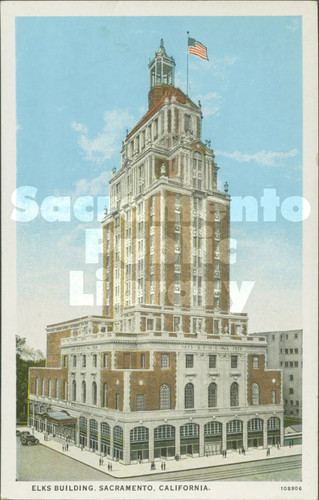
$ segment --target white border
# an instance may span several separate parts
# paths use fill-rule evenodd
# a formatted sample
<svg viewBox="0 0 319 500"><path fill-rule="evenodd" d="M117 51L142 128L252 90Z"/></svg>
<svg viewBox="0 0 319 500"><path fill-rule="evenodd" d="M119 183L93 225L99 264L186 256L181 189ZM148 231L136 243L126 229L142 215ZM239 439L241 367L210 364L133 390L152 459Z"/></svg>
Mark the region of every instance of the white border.
<svg viewBox="0 0 319 500"><path fill-rule="evenodd" d="M15 104L15 41L14 16L154 16L159 15L182 16L260 16L301 15L303 19L303 53L304 167L304 197L311 203L312 215L304 222L304 292L303 299L304 325L303 428L303 483L271 482L209 482L210 492L195 494L183 492L146 494L145 498L176 498L261 499L300 499L311 500L317 498L317 376L317 306L318 302L317 285L318 270L317 253L318 241L317 193L318 179L316 159L318 130L317 109L318 72L317 41L317 3L313 1L224 1L124 2L118 1L102 2L88 1L82 2L8 1L1 4L2 50L2 184L3 188L2 203L3 244L2 251L2 306L3 310L2 331L2 498L16 499L37 498L41 499L58 498L135 498L137 494L124 493L78 493L32 492L32 482L15 482L15 347L16 319L16 243L14 222L9 219L12 210L11 195L15 188L16 142ZM291 486L302 484L302 491L282 491L281 486ZM58 483L44 482L53 486ZM144 494L138 494L139 498L144 498ZM161 483L151 482L155 486Z"/></svg>

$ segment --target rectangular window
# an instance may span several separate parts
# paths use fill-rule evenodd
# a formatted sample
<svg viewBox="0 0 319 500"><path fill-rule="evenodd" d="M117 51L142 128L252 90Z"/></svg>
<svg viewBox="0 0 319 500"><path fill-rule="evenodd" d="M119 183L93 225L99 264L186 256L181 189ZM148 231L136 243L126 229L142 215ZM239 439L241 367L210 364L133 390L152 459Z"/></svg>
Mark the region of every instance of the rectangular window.
<svg viewBox="0 0 319 500"><path fill-rule="evenodd" d="M216 355L209 355L209 368L216 368Z"/></svg>
<svg viewBox="0 0 319 500"><path fill-rule="evenodd" d="M295 361L294 364L295 367L298 367L298 361Z"/></svg>
<svg viewBox="0 0 319 500"><path fill-rule="evenodd" d="M285 362L285 367L288 367L289 363L287 362Z"/></svg>
<svg viewBox="0 0 319 500"><path fill-rule="evenodd" d="M141 356L141 366L143 369L146 365L146 358L144 353L142 353Z"/></svg>
<svg viewBox="0 0 319 500"><path fill-rule="evenodd" d="M93 367L97 367L97 354L93 354Z"/></svg>
<svg viewBox="0 0 319 500"><path fill-rule="evenodd" d="M271 393L271 404L276 404L276 390L272 390Z"/></svg>
<svg viewBox="0 0 319 500"><path fill-rule="evenodd" d="M237 368L238 364L238 356L236 355L232 355L231 358L231 368Z"/></svg>
<svg viewBox="0 0 319 500"><path fill-rule="evenodd" d="M194 362L194 355L192 354L186 354L186 368L193 368Z"/></svg>
<svg viewBox="0 0 319 500"><path fill-rule="evenodd" d="M145 395L143 394L138 394L136 397L136 410L139 411L145 411Z"/></svg>
<svg viewBox="0 0 319 500"><path fill-rule="evenodd" d="M288 349L285 349L285 354L288 354Z"/></svg>
<svg viewBox="0 0 319 500"><path fill-rule="evenodd" d="M294 393L294 389L293 388L289 388L289 394L293 394Z"/></svg>
<svg viewBox="0 0 319 500"><path fill-rule="evenodd" d="M296 339L298 338L298 334L296 332L294 335L295 340Z"/></svg>
<svg viewBox="0 0 319 500"><path fill-rule="evenodd" d="M170 366L170 358L169 354L162 354L161 357L161 368L169 368Z"/></svg>
<svg viewBox="0 0 319 500"><path fill-rule="evenodd" d="M289 378L290 381L293 381L293 375L290 375Z"/></svg>
<svg viewBox="0 0 319 500"><path fill-rule="evenodd" d="M293 354L293 349L290 349L290 354Z"/></svg>
<svg viewBox="0 0 319 500"><path fill-rule="evenodd" d="M82 355L82 367L86 367L86 355Z"/></svg>
<svg viewBox="0 0 319 500"><path fill-rule="evenodd" d="M103 359L103 365L104 367L108 367L108 354L104 354Z"/></svg>
<svg viewBox="0 0 319 500"><path fill-rule="evenodd" d="M290 367L294 367L292 366L294 365L292 361L289 363Z"/></svg>
<svg viewBox="0 0 319 500"><path fill-rule="evenodd" d="M275 335L272 335L272 341L276 340L275 339Z"/></svg>
<svg viewBox="0 0 319 500"><path fill-rule="evenodd" d="M147 319L147 330L153 330L154 328L154 319Z"/></svg>
<svg viewBox="0 0 319 500"><path fill-rule="evenodd" d="M174 332L180 332L181 328L181 317L179 316L174 316Z"/></svg>
<svg viewBox="0 0 319 500"><path fill-rule="evenodd" d="M280 340L282 341L283 340L283 336L281 334L280 336Z"/></svg>
<svg viewBox="0 0 319 500"><path fill-rule="evenodd" d="M120 408L120 394L118 393L116 393L116 402L115 400L116 406L116 410L119 410Z"/></svg>
<svg viewBox="0 0 319 500"><path fill-rule="evenodd" d="M299 350L298 352L298 348L295 348L295 354L298 354Z"/></svg>
<svg viewBox="0 0 319 500"><path fill-rule="evenodd" d="M69 356L65 355L63 357L63 366L66 367L68 366L68 357Z"/></svg>
<svg viewBox="0 0 319 500"><path fill-rule="evenodd" d="M280 362L280 366L282 367L283 366L283 362Z"/></svg>
<svg viewBox="0 0 319 500"><path fill-rule="evenodd" d="M259 358L258 356L254 356L253 358L253 362L252 364L254 369L258 369L259 367Z"/></svg>
<svg viewBox="0 0 319 500"><path fill-rule="evenodd" d="M299 402L300 401L296 400L296 406L299 406Z"/></svg>
<svg viewBox="0 0 319 500"><path fill-rule="evenodd" d="M75 369L76 365L76 357L77 356L73 355L73 366Z"/></svg>

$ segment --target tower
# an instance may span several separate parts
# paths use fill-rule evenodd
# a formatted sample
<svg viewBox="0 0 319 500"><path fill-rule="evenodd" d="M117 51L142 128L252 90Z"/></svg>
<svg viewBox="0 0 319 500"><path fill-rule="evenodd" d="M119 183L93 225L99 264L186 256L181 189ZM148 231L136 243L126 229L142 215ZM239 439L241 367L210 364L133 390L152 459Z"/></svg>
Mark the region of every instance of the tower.
<svg viewBox="0 0 319 500"><path fill-rule="evenodd" d="M102 221L103 237L104 298L103 315L82 317L47 327L48 365L44 368L31 368L29 378L29 425L53 435L65 435L76 444L127 464L177 456L201 456L220 453L226 449L267 447L283 441L283 413L280 371L268 370L266 362L266 339L247 336L247 315L230 313L229 286L229 195L218 190L216 165L213 150L201 140L201 108L174 85L174 59L167 56L163 41L150 66L149 110L123 140L120 171L114 169L110 185L110 211Z"/></svg>

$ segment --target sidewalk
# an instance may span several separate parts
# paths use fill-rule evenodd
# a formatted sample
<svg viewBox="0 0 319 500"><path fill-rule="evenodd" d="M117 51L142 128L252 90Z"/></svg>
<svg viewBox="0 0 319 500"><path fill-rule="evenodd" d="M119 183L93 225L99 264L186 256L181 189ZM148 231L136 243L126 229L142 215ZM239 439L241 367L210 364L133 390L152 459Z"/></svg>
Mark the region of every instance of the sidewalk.
<svg viewBox="0 0 319 500"><path fill-rule="evenodd" d="M104 465L100 467L99 463L100 455L86 450L81 451L80 448L69 442L69 448L67 452L62 450L66 443L62 439L49 436L49 440L45 442L43 434L35 430L34 435L39 439L41 444L58 452L85 464L118 479L124 478L166 473L180 471L191 470L215 466L220 466L260 460L264 460L282 457L286 456L301 455L302 451L302 445L296 445L291 448L286 446L279 449L275 447L270 448L270 456L266 456L267 449L257 449L246 451L246 455L239 454L237 451L227 451L227 458L223 458L220 454L207 457L181 458L178 462L174 459L165 460L166 468L165 472L161 470L161 460L155 459L156 471L151 471L151 462L146 462L141 464L125 465L113 460L104 457ZM108 463L112 463L112 472L108 471ZM18 430L27 430L31 433L30 428L20 429Z"/></svg>

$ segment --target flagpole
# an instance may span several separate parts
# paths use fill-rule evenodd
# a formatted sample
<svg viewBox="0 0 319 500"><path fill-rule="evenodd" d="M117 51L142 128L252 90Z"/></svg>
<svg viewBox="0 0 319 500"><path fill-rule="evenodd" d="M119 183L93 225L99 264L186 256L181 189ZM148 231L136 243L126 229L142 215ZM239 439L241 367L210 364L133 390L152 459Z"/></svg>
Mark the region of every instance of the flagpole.
<svg viewBox="0 0 319 500"><path fill-rule="evenodd" d="M189 31L187 31L187 91L186 93L188 97L188 41Z"/></svg>

